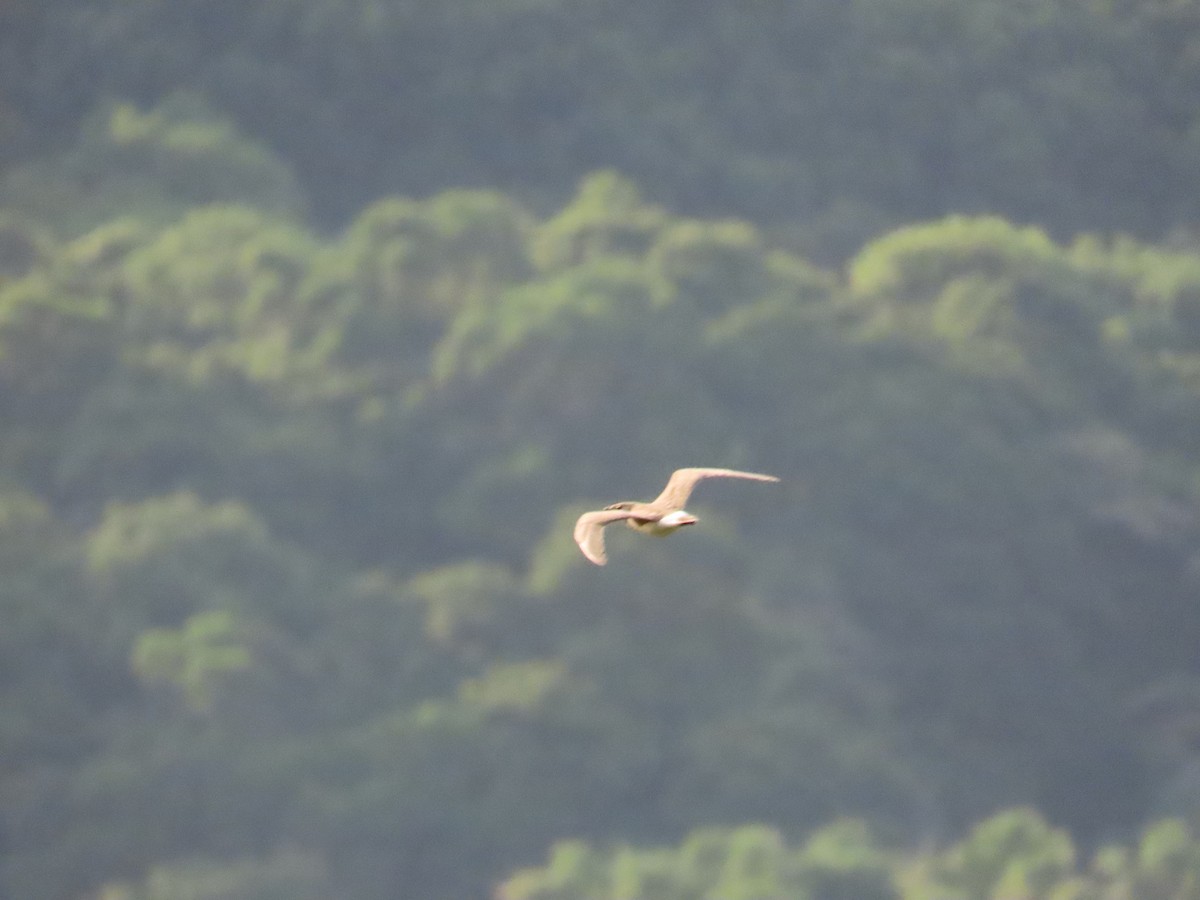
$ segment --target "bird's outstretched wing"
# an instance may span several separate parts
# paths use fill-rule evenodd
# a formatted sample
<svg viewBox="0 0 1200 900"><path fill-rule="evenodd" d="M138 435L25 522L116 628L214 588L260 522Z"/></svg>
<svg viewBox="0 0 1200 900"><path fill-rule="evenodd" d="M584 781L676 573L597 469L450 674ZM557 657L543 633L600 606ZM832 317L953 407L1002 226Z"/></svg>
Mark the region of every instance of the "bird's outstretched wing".
<svg viewBox="0 0 1200 900"><path fill-rule="evenodd" d="M603 528L612 522L637 517L634 513L628 510L612 509L605 509L583 513L577 521L574 530L574 539L587 559L597 565L605 565L607 561L604 544Z"/></svg>
<svg viewBox="0 0 1200 900"><path fill-rule="evenodd" d="M664 490L650 505L667 509L680 509L684 508L696 484L701 480L713 477L737 478L767 482L778 482L779 478L774 476L720 468L681 468L672 473Z"/></svg>

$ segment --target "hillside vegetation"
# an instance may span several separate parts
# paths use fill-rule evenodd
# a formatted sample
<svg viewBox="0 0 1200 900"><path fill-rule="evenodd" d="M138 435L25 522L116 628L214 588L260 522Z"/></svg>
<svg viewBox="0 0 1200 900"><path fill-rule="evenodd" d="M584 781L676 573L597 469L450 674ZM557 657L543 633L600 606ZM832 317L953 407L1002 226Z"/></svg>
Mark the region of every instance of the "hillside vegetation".
<svg viewBox="0 0 1200 900"><path fill-rule="evenodd" d="M797 898L801 900L1187 900L1200 897L1200 554L1200 249L1190 236L1197 206L1193 4L959 0L731 5L417 1L13 2L0 10L0 756L0 895L78 900ZM703 524L660 542L610 528L608 567L590 566L570 540L576 515L618 499L653 496L677 465L720 465L778 474L782 484L705 483L691 503Z"/></svg>
<svg viewBox="0 0 1200 900"><path fill-rule="evenodd" d="M317 222L337 229L381 195L425 196L450 187L490 188L517 195L545 213L561 206L583 174L614 166L644 187L652 200L687 215L734 215L777 228L815 252L842 258L879 230L952 211L995 214L1044 226L1059 236L1118 229L1153 238L1194 223L1200 210L1195 172L1200 162L1200 8L1190 0L841 0L673 0L669 2L558 0L14 0L0 11L0 154L27 163L14 178L40 209L52 198L118 188L91 154L70 151L82 121L93 139L102 128L102 103L124 100L146 109L182 94L199 96L253 139L281 154L302 185ZM196 200L204 190L240 191L256 167L252 152L231 168L203 166L202 150L186 139L174 144L205 170L186 180L173 178L160 153L142 157L134 178L155 174ZM135 154L146 145L126 130L120 145ZM44 165L55 152L64 165Z"/></svg>

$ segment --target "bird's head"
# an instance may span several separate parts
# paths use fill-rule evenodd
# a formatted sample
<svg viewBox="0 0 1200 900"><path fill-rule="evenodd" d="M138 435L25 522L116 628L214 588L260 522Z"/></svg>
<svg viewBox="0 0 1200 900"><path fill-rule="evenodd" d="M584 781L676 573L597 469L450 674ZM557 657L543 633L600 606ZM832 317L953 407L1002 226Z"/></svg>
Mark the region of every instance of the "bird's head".
<svg viewBox="0 0 1200 900"><path fill-rule="evenodd" d="M673 528L696 524L700 519L684 510L677 510L668 514L661 519L659 523L660 525Z"/></svg>

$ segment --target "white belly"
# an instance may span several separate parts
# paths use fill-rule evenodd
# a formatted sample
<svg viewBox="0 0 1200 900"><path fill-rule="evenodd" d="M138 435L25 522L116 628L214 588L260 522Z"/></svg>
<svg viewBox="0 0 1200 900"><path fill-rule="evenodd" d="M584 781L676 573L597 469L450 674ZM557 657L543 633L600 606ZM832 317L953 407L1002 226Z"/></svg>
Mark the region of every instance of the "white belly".
<svg viewBox="0 0 1200 900"><path fill-rule="evenodd" d="M626 524L631 528L642 533L658 536L666 536L679 529L681 526L677 524L665 524L661 521L648 522L631 519L627 519Z"/></svg>

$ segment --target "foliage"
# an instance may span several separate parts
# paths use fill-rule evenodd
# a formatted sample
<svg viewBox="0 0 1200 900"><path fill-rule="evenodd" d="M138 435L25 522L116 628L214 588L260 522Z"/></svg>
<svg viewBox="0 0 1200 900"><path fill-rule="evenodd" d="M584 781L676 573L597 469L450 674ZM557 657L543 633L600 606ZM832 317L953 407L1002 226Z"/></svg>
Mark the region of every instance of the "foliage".
<svg viewBox="0 0 1200 900"><path fill-rule="evenodd" d="M212 681L223 673L244 670L251 665L251 656L246 647L237 643L235 626L230 615L224 609L200 614L189 619L182 629L149 629L139 636L132 655L132 667L135 673L146 680L171 682L182 688L191 704L200 709L208 708L212 701Z"/></svg>
<svg viewBox="0 0 1200 900"><path fill-rule="evenodd" d="M1200 349L1198 4L1173 0L816 0L592 4L568 0L11 0L0 7L0 896L115 900L446 897L884 900L1181 900L1200 896L1197 641ZM610 529L611 565L592 568L569 540L580 511L657 491L671 468L697 463L774 472L780 485L705 483L690 504L704 523L663 543Z"/></svg>
<svg viewBox="0 0 1200 900"><path fill-rule="evenodd" d="M1191 250L1085 236L1068 244L997 217L954 217L895 230L863 246L840 275L793 254L748 221L685 218L647 200L632 181L607 169L587 178L561 211L541 215L491 189L377 200L337 234L319 234L267 205L210 203L170 220L122 218L69 238L14 212L0 230L0 556L5 566L0 652L0 888L17 897L329 894L357 898L478 896L558 842L549 866L504 881L509 896L1113 898L1186 895L1194 875L1185 786L1195 763L1195 593L1198 256ZM774 472L781 485L705 484L691 503L704 525L661 543L612 529L608 568L590 567L569 539L580 510L657 491L672 467L696 462ZM1164 811L1185 817L1149 830L1136 850L1085 852ZM912 845L964 831L964 841L922 856ZM1013 803L1032 806L972 824Z"/></svg>
<svg viewBox="0 0 1200 900"><path fill-rule="evenodd" d="M256 858L224 862L198 860L171 866L156 866L139 884L115 883L106 886L98 896L100 900L234 900L322 900L331 894L326 868L320 860L296 850L286 848L261 859Z"/></svg>
<svg viewBox="0 0 1200 900"><path fill-rule="evenodd" d="M544 209L557 203L588 170L611 165L654 187L654 200L696 215L740 216L778 224L824 254L848 256L866 236L907 221L959 211L990 212L1046 225L1056 233L1121 229L1156 238L1194 220L1200 202L1192 176L1200 151L1197 128L1196 11L1186 2L1082 2L1078 0L852 0L758 0L749 16L738 3L675 3L653 8L628 0L599 7L575 0L409 3L392 0L256 0L239 4L192 0L51 0L6 4L0 49L2 163L25 158L6 178L7 196L69 228L96 223L95 209L129 202L149 215L203 188L228 201L239 190L274 208L295 209L299 193L310 198L323 227L337 227L384 194L429 195L460 186L504 186ZM231 119L250 140L230 142L225 123ZM54 166L71 173L66 181L48 178ZM53 167L35 161L59 154Z"/></svg>
<svg viewBox="0 0 1200 900"><path fill-rule="evenodd" d="M898 900L889 868L892 860L876 846L860 822L846 820L814 832L803 847L789 849L778 831L760 825L726 829L711 828L692 832L677 849L639 850L627 847L605 852L575 840L555 844L545 867L518 871L497 888L498 900L565 900L571 898L606 900L628 897L644 897L656 900L702 900L709 897L736 900L770 900L779 896L805 900Z"/></svg>
<svg viewBox="0 0 1200 900"><path fill-rule="evenodd" d="M545 866L515 872L496 889L498 900L607 900L635 896L671 900L723 898L818 900L1013 900L1160 900L1189 900L1200 895L1195 862L1200 843L1179 820L1165 820L1148 827L1135 848L1113 845L1102 848L1087 866L1078 865L1071 839L1029 809L1015 808L995 814L979 824L968 838L952 847L915 853L882 849L859 821L843 820L811 833L799 847L791 848L777 831L760 826L698 830L689 834L678 847L642 850L624 847L607 851L576 840L554 845Z"/></svg>
<svg viewBox="0 0 1200 900"><path fill-rule="evenodd" d="M211 109L201 96L177 92L145 113L129 102L102 102L80 124L79 141L56 158L31 160L10 167L0 179L0 203L72 237L119 216L132 216L156 224L167 224L190 207L208 203L245 201L279 214L301 214L305 207L303 192L285 162L261 144L239 135L228 120Z"/></svg>

